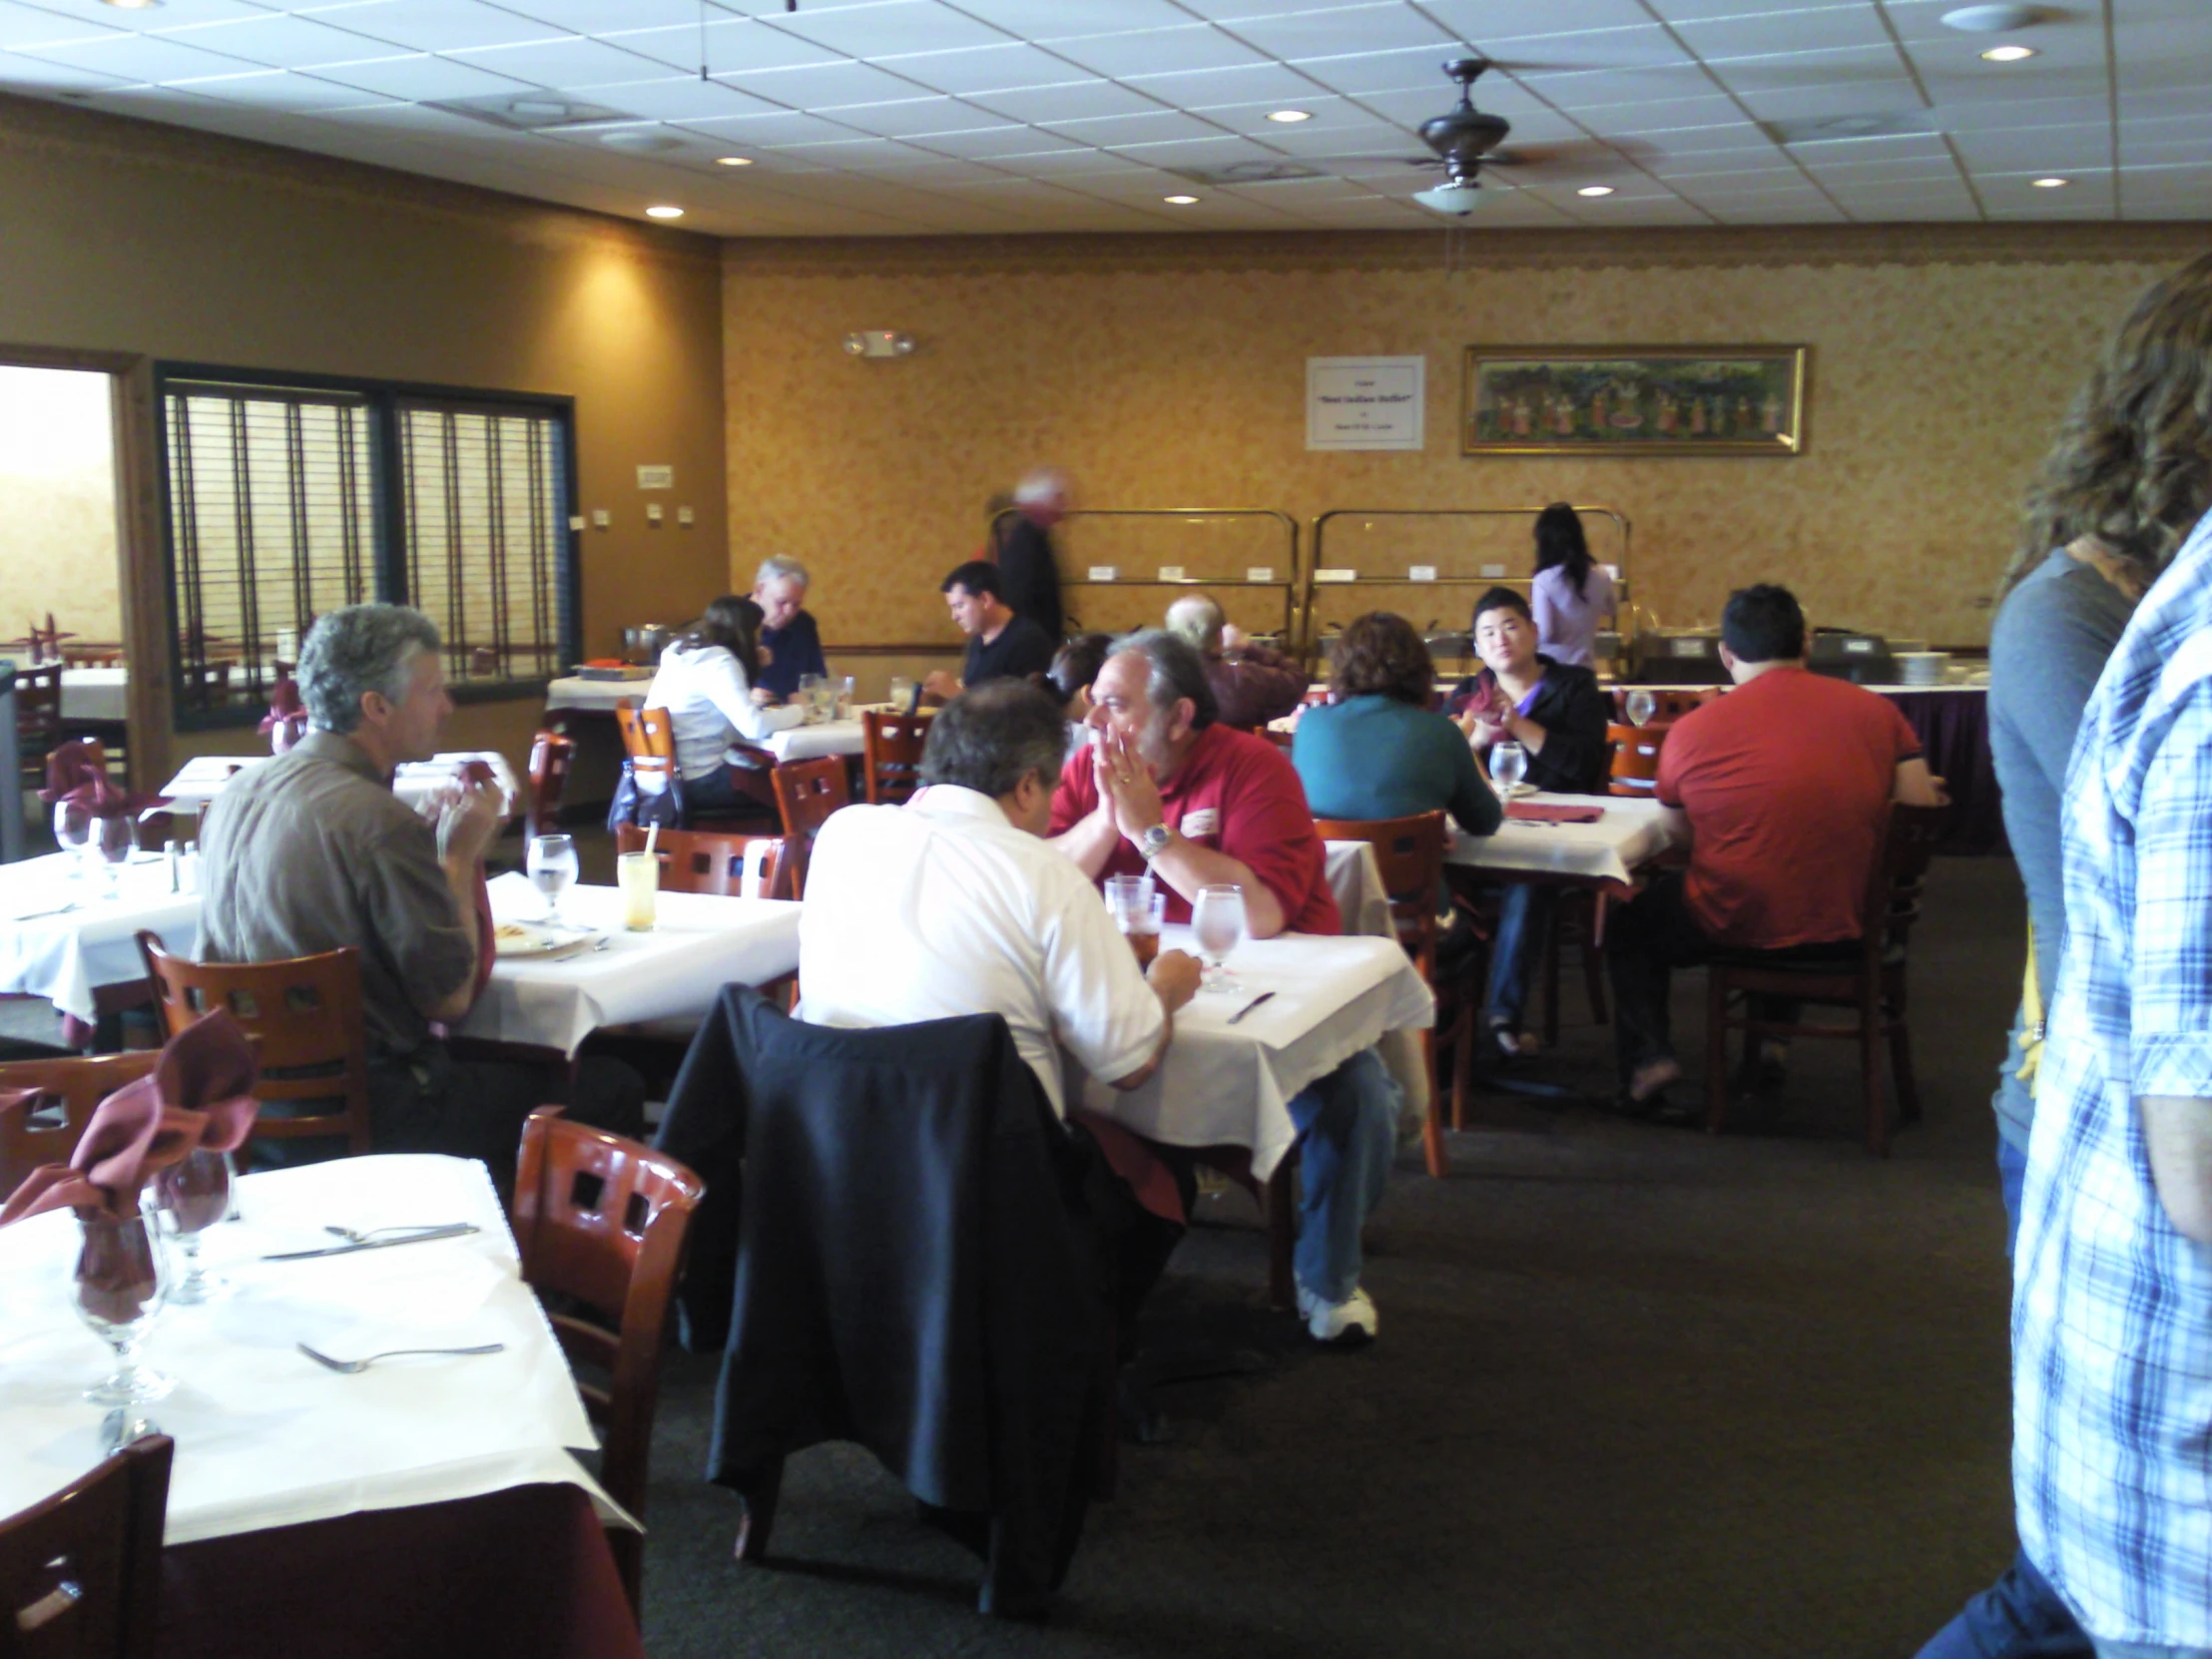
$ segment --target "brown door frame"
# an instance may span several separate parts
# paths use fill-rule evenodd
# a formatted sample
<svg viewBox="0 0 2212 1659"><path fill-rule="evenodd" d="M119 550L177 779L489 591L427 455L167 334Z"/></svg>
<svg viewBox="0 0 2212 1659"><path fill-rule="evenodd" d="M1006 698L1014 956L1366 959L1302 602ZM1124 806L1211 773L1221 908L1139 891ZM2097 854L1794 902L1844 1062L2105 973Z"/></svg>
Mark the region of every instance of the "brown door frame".
<svg viewBox="0 0 2212 1659"><path fill-rule="evenodd" d="M132 787L149 790L170 775L173 704L169 655L168 596L162 549L157 431L152 359L144 354L0 342L0 366L64 369L104 373L110 377L122 642L130 673L127 710Z"/></svg>

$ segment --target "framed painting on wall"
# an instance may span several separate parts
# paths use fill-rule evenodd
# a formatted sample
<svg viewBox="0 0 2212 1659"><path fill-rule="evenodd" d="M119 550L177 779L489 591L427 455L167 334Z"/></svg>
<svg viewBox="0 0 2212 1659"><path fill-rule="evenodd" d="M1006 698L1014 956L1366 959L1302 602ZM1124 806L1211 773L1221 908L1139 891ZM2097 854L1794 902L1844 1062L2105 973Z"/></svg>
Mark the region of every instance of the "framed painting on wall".
<svg viewBox="0 0 2212 1659"><path fill-rule="evenodd" d="M1797 455L1805 448L1806 346L1542 347L1466 347L1462 421L1463 454Z"/></svg>

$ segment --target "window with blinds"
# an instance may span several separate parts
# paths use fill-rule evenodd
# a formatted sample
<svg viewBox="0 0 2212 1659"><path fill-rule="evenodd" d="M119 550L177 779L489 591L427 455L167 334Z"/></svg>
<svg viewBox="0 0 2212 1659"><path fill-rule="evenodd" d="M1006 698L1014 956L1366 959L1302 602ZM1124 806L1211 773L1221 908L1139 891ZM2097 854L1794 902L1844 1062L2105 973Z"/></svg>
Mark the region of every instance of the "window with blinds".
<svg viewBox="0 0 2212 1659"><path fill-rule="evenodd" d="M225 725L266 709L270 688L295 664L299 640L323 611L372 599L410 604L426 612L441 630L447 683L463 696L535 687L574 653L570 414L566 401L446 394L364 382L310 388L181 373L162 379L179 719L185 725Z"/></svg>

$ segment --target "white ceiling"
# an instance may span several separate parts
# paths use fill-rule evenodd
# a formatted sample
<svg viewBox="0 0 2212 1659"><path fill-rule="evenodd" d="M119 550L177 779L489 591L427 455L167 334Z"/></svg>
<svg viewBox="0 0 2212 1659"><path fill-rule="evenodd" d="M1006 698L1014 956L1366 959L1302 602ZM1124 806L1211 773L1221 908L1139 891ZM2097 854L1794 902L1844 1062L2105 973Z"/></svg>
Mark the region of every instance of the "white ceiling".
<svg viewBox="0 0 2212 1659"><path fill-rule="evenodd" d="M1441 177L1388 159L1424 155L1414 129L1454 101L1439 65L1470 47L1507 66L1481 80L1476 103L1512 121L1511 145L1566 147L1562 160L1516 171L1471 226L1673 226L2212 218L2212 0L2056 0L2048 20L2007 35L1959 34L1938 20L1964 0L175 0L133 11L90 0L0 0L0 87L624 215L664 202L685 208L684 229L727 235L1414 228L1444 224L1407 200ZM515 98L552 91L619 117L554 133L510 131L433 106L436 101ZM1169 170L1288 159L1322 168L1323 178L1237 187L1192 184ZM1887 117L1889 136L1778 144L1771 123ZM2038 49L2026 62L1992 65L1979 53L2008 40ZM609 140L680 145L656 155L621 150ZM1295 126L1266 119L1286 108L1311 115Z"/></svg>

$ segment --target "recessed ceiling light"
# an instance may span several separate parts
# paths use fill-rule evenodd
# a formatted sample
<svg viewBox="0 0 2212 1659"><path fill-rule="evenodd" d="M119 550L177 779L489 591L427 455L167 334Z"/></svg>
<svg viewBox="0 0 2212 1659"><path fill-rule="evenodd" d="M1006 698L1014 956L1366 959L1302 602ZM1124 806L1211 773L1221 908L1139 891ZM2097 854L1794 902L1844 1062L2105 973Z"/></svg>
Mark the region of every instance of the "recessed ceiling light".
<svg viewBox="0 0 2212 1659"><path fill-rule="evenodd" d="M753 165L753 158L739 156L725 156L716 158L718 165L735 168Z"/></svg>
<svg viewBox="0 0 2212 1659"><path fill-rule="evenodd" d="M2037 55L2035 48L2018 45L2003 45L1983 51L1980 55L1984 60L1999 63L2008 63L2021 61Z"/></svg>
<svg viewBox="0 0 2212 1659"><path fill-rule="evenodd" d="M2047 177L2034 180L2032 184L2034 188L2045 189L2063 188L2071 182L2067 179L2058 177Z"/></svg>
<svg viewBox="0 0 2212 1659"><path fill-rule="evenodd" d="M1287 109L1269 113L1267 117L1268 121L1284 124L1292 124L1301 123L1311 119L1311 112Z"/></svg>
<svg viewBox="0 0 2212 1659"><path fill-rule="evenodd" d="M163 0L106 0L106 3L119 9L147 9L160 5Z"/></svg>
<svg viewBox="0 0 2212 1659"><path fill-rule="evenodd" d="M1189 195L1171 195L1163 198L1167 204L1180 206L1194 205L1200 200L1196 197Z"/></svg>
<svg viewBox="0 0 2212 1659"><path fill-rule="evenodd" d="M1579 188L1576 194L1581 197L1592 198L1600 198L1608 196L1614 193L1613 187L1598 185L1593 185Z"/></svg>
<svg viewBox="0 0 2212 1659"><path fill-rule="evenodd" d="M672 205L653 205L645 210L647 217L663 220L672 220L682 218L685 212L683 208Z"/></svg>

